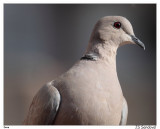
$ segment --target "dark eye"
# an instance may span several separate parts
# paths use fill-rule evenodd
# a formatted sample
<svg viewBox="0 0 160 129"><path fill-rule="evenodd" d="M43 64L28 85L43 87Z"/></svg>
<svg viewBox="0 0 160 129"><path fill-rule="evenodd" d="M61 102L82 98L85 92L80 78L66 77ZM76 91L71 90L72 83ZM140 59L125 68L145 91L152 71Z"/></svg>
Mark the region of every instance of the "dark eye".
<svg viewBox="0 0 160 129"><path fill-rule="evenodd" d="M119 29L121 27L121 23L119 22L115 22L114 25L115 28Z"/></svg>

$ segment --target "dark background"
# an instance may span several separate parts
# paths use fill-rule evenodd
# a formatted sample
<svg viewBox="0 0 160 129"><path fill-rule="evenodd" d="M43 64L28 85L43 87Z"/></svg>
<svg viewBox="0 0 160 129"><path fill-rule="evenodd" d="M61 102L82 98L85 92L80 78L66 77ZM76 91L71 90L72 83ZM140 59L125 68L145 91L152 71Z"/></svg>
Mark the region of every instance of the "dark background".
<svg viewBox="0 0 160 129"><path fill-rule="evenodd" d="M70 4L61 5L57 4L43 4L39 5L35 4L5 4L4 7L4 125L21 125L27 113L33 97L42 85L58 76L69 69L83 54L87 46L92 29L99 18L110 15L118 15L123 16L130 20L133 26L135 34L140 40L144 42L146 49L145 51L136 45L127 45L119 48L117 53L117 70L122 89L128 103L129 110L128 119L128 124L133 125L156 124L156 4L84 4L76 4L78 5Z"/></svg>

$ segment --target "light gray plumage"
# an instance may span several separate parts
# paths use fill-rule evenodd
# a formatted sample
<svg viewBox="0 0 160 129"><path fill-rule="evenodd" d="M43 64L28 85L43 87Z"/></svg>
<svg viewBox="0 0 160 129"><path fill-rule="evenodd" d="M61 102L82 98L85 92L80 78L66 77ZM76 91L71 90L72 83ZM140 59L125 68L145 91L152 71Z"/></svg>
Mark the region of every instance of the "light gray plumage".
<svg viewBox="0 0 160 129"><path fill-rule="evenodd" d="M42 124L47 125L53 123L54 119L60 103L60 95L57 89L49 83L48 83L39 90L39 91L33 99L32 103L31 104L27 118L24 122L25 124L29 124L33 125L35 124L40 125Z"/></svg>
<svg viewBox="0 0 160 129"><path fill-rule="evenodd" d="M26 119L25 118L24 124L30 124L39 125L37 124L49 125L53 124L58 125L118 125L122 125L126 124L127 120L128 112L128 108L127 103L123 95L119 81L117 76L116 65L116 54L118 47L127 44L137 44L142 47L145 48L144 44L134 36L134 32L130 23L126 18L119 16L108 16L100 19L95 26L91 35L88 47L83 57L70 69L65 73L60 76L43 87L40 90L33 99L32 103L30 107L29 112ZM115 25L115 22L121 23L120 27Z"/></svg>

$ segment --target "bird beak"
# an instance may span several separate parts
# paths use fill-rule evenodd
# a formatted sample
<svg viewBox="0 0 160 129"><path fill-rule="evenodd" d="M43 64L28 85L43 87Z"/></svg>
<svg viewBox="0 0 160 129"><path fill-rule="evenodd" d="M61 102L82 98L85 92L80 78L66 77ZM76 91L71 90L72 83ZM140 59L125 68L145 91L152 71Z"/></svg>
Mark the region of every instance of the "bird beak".
<svg viewBox="0 0 160 129"><path fill-rule="evenodd" d="M145 44L144 46L143 42L140 41L136 36L132 35L130 35L133 42L140 46L141 47L145 50Z"/></svg>

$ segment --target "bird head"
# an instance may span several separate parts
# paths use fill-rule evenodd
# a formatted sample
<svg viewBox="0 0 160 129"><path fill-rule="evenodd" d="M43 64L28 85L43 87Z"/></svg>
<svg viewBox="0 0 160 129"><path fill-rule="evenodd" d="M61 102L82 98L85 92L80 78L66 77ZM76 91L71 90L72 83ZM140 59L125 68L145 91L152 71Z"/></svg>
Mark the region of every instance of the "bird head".
<svg viewBox="0 0 160 129"><path fill-rule="evenodd" d="M114 46L114 45L118 47L127 44L136 44L145 49L145 45L134 35L133 29L131 23L125 18L121 16L108 16L101 18L96 24L93 31L90 39L90 43L92 43L92 45L96 44L101 42L102 43L112 46Z"/></svg>

